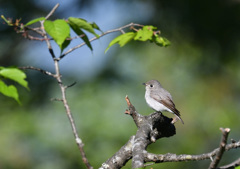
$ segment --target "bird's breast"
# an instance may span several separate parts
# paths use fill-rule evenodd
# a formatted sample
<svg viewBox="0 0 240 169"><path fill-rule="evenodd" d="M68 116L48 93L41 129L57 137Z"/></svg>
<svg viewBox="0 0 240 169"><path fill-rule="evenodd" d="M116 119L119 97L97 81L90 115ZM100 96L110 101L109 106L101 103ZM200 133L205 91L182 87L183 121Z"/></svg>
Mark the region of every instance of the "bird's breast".
<svg viewBox="0 0 240 169"><path fill-rule="evenodd" d="M150 97L150 93L147 93L146 91L145 95L145 99L147 103L149 106L150 107L155 110L158 111L164 111L173 112L161 103L154 99L155 98Z"/></svg>

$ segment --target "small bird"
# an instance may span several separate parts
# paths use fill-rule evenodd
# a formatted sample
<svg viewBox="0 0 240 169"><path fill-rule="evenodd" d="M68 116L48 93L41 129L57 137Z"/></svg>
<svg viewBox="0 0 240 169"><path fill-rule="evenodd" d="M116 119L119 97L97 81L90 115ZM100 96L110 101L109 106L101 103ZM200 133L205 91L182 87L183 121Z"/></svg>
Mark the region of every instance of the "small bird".
<svg viewBox="0 0 240 169"><path fill-rule="evenodd" d="M162 87L162 86L159 81L155 80L151 80L142 84L145 85L146 92L145 93L145 99L148 105L153 109L159 112L166 111L173 113L180 121L184 124L184 123L180 116L180 112L175 108L175 105L172 99L172 97L170 93Z"/></svg>

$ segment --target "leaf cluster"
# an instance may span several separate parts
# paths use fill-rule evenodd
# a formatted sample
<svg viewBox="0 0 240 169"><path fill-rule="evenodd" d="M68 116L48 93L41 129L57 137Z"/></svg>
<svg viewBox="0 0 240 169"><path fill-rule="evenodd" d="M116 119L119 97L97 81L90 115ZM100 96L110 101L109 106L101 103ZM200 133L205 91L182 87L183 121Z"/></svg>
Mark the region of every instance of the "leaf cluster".
<svg viewBox="0 0 240 169"><path fill-rule="evenodd" d="M70 43L71 38L70 35L70 29L71 29L86 43L90 50L94 50L93 49L90 42L88 37L84 31L86 31L98 37L98 35L96 34L94 29L96 29L100 30L96 23L90 23L85 20L80 18L70 17L66 20L60 19L58 19L54 21L47 20L44 22L44 26L45 30L54 40L57 43L61 50L62 52Z"/></svg>
<svg viewBox="0 0 240 169"><path fill-rule="evenodd" d="M69 45L71 40L70 31L71 29L86 43L90 50L94 50L93 49L90 42L88 37L84 31L86 31L92 34L97 37L100 37L95 33L95 29L100 30L100 29L96 23L90 23L85 20L80 18L70 17L66 20L62 19L58 19L53 21L47 20L46 21L44 17L39 17L41 18L37 18L30 21L26 24L23 26L28 26L40 21L45 20L44 23L44 27L45 31L49 34L58 45L62 51Z"/></svg>
<svg viewBox="0 0 240 169"><path fill-rule="evenodd" d="M17 89L13 84L9 85L8 85L3 81L6 79L8 79L12 81L16 82L27 89L29 89L28 86L28 82L24 79L26 79L26 74L22 71L16 68L10 68L0 67L0 93L1 93L6 96L10 97L14 99L19 103L20 103L19 97Z"/></svg>
<svg viewBox="0 0 240 169"><path fill-rule="evenodd" d="M72 29L86 44L89 48L90 50L94 50L93 49L90 42L88 37L84 31L86 31L92 34L97 37L99 37L98 33L97 35L95 31L96 30L97 30L101 31L99 27L95 22L91 23L81 18L69 17L67 20L63 19L57 19L53 21L49 20L48 20L44 17L42 17L36 18L30 21L23 25L24 24L19 24L20 20L16 20L16 23L11 20L13 19L6 19L2 14L1 17L9 26L21 27L19 28L22 30L27 27L38 22L43 21L44 21L44 28L47 34L50 35L60 48L62 52L68 45L69 45L71 40L70 31Z"/></svg>
<svg viewBox="0 0 240 169"><path fill-rule="evenodd" d="M120 46L121 47L122 47L132 40L137 41L149 41L154 43L158 45L158 46L162 46L165 47L170 45L170 41L165 38L161 36L160 35L160 31L156 31L157 28L151 25L146 25L139 29L133 29L133 32L128 32L120 35L111 41L109 45L105 51L106 52L107 52L109 48L113 45L118 43Z"/></svg>

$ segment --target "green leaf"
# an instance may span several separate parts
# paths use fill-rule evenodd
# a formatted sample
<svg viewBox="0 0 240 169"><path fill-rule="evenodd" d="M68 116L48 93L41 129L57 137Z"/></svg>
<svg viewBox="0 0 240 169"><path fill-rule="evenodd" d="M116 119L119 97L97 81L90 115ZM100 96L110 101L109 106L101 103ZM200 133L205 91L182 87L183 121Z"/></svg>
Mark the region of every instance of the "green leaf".
<svg viewBox="0 0 240 169"><path fill-rule="evenodd" d="M117 43L121 46L119 47L122 47L127 43L130 41L136 36L136 32L127 32L129 33L122 34L112 40L109 44L105 51L105 54L111 46Z"/></svg>
<svg viewBox="0 0 240 169"><path fill-rule="evenodd" d="M69 23L71 27L76 34L80 36L83 35L81 38L86 44L90 49L90 50L94 50L93 49L89 40L86 34L74 23L71 22Z"/></svg>
<svg viewBox="0 0 240 169"><path fill-rule="evenodd" d="M22 86L28 89L29 89L28 86L28 82L24 79L26 79L26 74L22 71L16 68L8 68L0 67L0 75L4 77L5 78L15 81L21 85Z"/></svg>
<svg viewBox="0 0 240 169"><path fill-rule="evenodd" d="M91 24L91 25L93 28L98 30L102 32L103 34L103 32L98 25L94 22L92 23Z"/></svg>
<svg viewBox="0 0 240 169"><path fill-rule="evenodd" d="M28 26L35 23L40 21L45 20L45 17L40 17L35 19L34 19L26 23L24 26Z"/></svg>
<svg viewBox="0 0 240 169"><path fill-rule="evenodd" d="M67 40L67 39L63 42L61 52L70 44L71 40ZM66 38L71 38L70 35Z"/></svg>
<svg viewBox="0 0 240 169"><path fill-rule="evenodd" d="M154 33L153 29L156 29L156 27L150 26L144 26L143 28L138 31L137 30L137 34L134 39L135 40L143 41L152 40L153 34Z"/></svg>
<svg viewBox="0 0 240 169"><path fill-rule="evenodd" d="M63 44L67 37L69 37L70 33L70 28L68 24L67 24L65 20L60 19L56 19L58 20L52 21L46 20L44 23L44 27L46 32L50 35L59 46L62 52L64 48L62 48L67 46L63 46Z"/></svg>
<svg viewBox="0 0 240 169"><path fill-rule="evenodd" d="M153 42L159 46L167 47L168 46L171 44L169 40L163 37L156 35L155 35L153 39Z"/></svg>
<svg viewBox="0 0 240 169"><path fill-rule="evenodd" d="M14 99L20 104L19 97L16 87L12 85L8 86L2 81L0 79L0 93L1 93L6 96L10 97Z"/></svg>
<svg viewBox="0 0 240 169"><path fill-rule="evenodd" d="M96 25L91 25L93 24L87 22L86 20L79 18L69 17L68 20L71 25L73 25L73 24L80 28L81 29L83 29L93 34L97 37L98 37L100 36L96 34L94 30L94 27L92 27Z"/></svg>

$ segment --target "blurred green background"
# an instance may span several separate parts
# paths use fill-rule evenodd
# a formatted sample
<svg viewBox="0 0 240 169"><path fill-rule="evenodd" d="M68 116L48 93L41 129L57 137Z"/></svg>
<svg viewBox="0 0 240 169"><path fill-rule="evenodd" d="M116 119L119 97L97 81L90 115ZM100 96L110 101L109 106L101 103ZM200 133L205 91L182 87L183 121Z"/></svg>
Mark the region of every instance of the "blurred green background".
<svg viewBox="0 0 240 169"><path fill-rule="evenodd" d="M24 2L15 0L4 1L0 0L0 13L6 17L21 18L24 23L37 17L45 16L56 3L60 2L60 7L51 19L59 18L80 17L97 23L103 31L109 30L132 22L157 26L161 31L163 36L167 37L172 43L170 47L162 48L150 43L134 42L120 49L116 44L104 55L105 50L112 38L116 37L118 34L109 35L93 43L93 53L86 47L73 52L60 63L65 84L78 83L73 87L68 89L67 94L77 127L79 135L85 144L85 150L90 163L97 168L127 142L130 136L135 134L137 129L131 118L123 113L127 106L124 98L127 94L139 113L147 115L153 112L146 104L144 98L145 89L142 83L152 79L158 79L171 94L177 107L181 112L185 124L176 123L177 134L170 138L164 138L149 146L148 151L159 154L171 153L182 154L200 154L209 152L218 147L221 136L220 127L228 127L232 129L229 138L239 140L240 98L240 35L240 2L235 0L210 1L204 0L192 1L188 0L178 1L155 0L145 1L141 0L123 1L118 0L110 1L105 0L101 1L93 0L45 1L25 0ZM0 168L7 169L51 169L84 168L81 157L75 142L67 116L61 103L52 101L51 98L60 98L60 91L55 81L51 78L37 72L27 71L30 93L19 86L20 98L22 102L22 107L13 100L0 95ZM4 24L1 19L0 32L0 66L23 66L30 65L53 71L53 63L44 42L30 41L25 39ZM155 168L207 168L210 162L209 160L195 162L167 163L151 166ZM239 157L239 149L226 152L220 165L226 164ZM73 46L82 42L79 39L69 45ZM58 47L53 45L56 54L60 53ZM125 168L129 168L132 162L129 162ZM163 113L171 118L171 113Z"/></svg>

